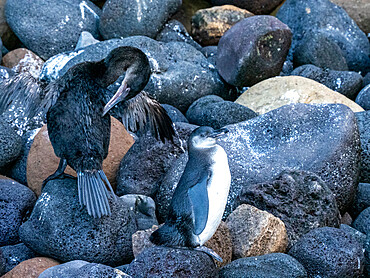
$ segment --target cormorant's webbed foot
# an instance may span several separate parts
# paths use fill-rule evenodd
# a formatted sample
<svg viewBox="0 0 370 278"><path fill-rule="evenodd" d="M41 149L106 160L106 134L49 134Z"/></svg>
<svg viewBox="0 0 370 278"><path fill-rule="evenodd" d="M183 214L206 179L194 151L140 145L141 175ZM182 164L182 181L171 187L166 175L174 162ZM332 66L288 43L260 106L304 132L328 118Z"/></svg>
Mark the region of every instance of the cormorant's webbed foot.
<svg viewBox="0 0 370 278"><path fill-rule="evenodd" d="M60 159L60 162L58 167L56 171L51 175L43 181L42 186L42 190L46 184L51 180L59 178L68 178L66 177L72 178L76 178L68 174L65 174L64 172L67 166L67 162L66 159Z"/></svg>

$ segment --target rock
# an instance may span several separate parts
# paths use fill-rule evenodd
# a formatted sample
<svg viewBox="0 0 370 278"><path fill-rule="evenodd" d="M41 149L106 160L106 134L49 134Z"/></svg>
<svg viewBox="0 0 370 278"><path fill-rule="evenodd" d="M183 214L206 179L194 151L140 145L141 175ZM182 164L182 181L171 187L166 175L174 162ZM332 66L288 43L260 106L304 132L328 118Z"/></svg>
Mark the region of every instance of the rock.
<svg viewBox="0 0 370 278"><path fill-rule="evenodd" d="M151 277L160 275L162 277L174 277L203 278L208 277L212 278L217 277L217 270L210 256L202 252L190 250L168 248L166 247L152 247L145 250L129 265L127 273L136 277Z"/></svg>
<svg viewBox="0 0 370 278"><path fill-rule="evenodd" d="M182 114L180 110L179 110L175 107L171 105L166 104L162 104L162 106L166 111L169 116L174 123L177 122L181 122L188 123L188 121L184 115Z"/></svg>
<svg viewBox="0 0 370 278"><path fill-rule="evenodd" d="M332 0L330 1L341 7L345 10L348 14L357 24L362 30L365 34L366 34L370 33L370 3L366 0Z"/></svg>
<svg viewBox="0 0 370 278"><path fill-rule="evenodd" d="M17 159L21 153L22 149L22 140L20 136L6 123L8 122L4 122L4 115L2 115L0 125L0 169Z"/></svg>
<svg viewBox="0 0 370 278"><path fill-rule="evenodd" d="M328 68L332 70L347 71L348 69L347 61L343 55L342 51L338 44L331 40L326 35L319 32L311 33L310 32L305 35L303 39L298 43L293 55L293 60L295 67L307 64L311 64L324 69Z"/></svg>
<svg viewBox="0 0 370 278"><path fill-rule="evenodd" d="M357 239L360 244L364 244L366 240L366 234L363 233L348 225L342 224L340 225L340 229L346 232L351 235L355 238Z"/></svg>
<svg viewBox="0 0 370 278"><path fill-rule="evenodd" d="M364 274L367 275L365 274L369 275L370 273L370 236L367 236L367 237L366 241L364 245L365 252L365 269Z"/></svg>
<svg viewBox="0 0 370 278"><path fill-rule="evenodd" d="M149 229L143 230L139 230L132 235L132 237L133 253L135 258L146 249L147 249L154 246L154 244L149 240L150 236L153 232L159 228L159 226L155 225Z"/></svg>
<svg viewBox="0 0 370 278"><path fill-rule="evenodd" d="M65 53L55 56L45 63L40 78L43 80L49 81L61 76L71 67L84 61L99 61L107 56L111 50L121 46L131 46L139 48L148 56L152 71L152 75L147 85L144 90L154 97L161 103L169 104L174 106L184 113L195 100L203 96L213 94L219 95L225 99L234 99L235 94L233 89L222 81L215 67L206 59L202 53L187 43L177 42L162 43L143 36L135 36L124 39L114 39L94 44L76 52Z"/></svg>
<svg viewBox="0 0 370 278"><path fill-rule="evenodd" d="M258 256L270 253L281 253L285 252L288 243L287 232L284 224L280 219L265 211L262 211L250 205L243 204L243 205L237 207L227 218L226 223L230 231L233 247L233 259L236 259L246 257Z"/></svg>
<svg viewBox="0 0 370 278"><path fill-rule="evenodd" d="M178 9L181 4L182 0L173 0L153 1L139 0L135 2L120 0L107 0L103 7L99 27L100 32L105 39L130 37L128 36L142 35L154 38L163 27L165 23Z"/></svg>
<svg viewBox="0 0 370 278"><path fill-rule="evenodd" d="M351 225L353 221L352 218L348 212L347 212L341 217L340 222L342 224L344 224Z"/></svg>
<svg viewBox="0 0 370 278"><path fill-rule="evenodd" d="M0 274L1 276L7 272L5 270L6 266L6 261L2 253L1 247L0 249Z"/></svg>
<svg viewBox="0 0 370 278"><path fill-rule="evenodd" d="M334 104L322 105L294 104L285 106L255 118L237 124L225 126L230 130L224 137L219 139L219 143L225 150L228 156L232 180L228 201L224 215L224 220L236 207L235 200L242 190L254 184L262 183L273 180L285 169L292 168L299 170L311 171L321 177L326 184L335 194L338 207L344 213L351 206L356 192L360 161L360 144L358 130L354 114L350 109L343 105ZM160 222L166 216L169 203L178 182L184 170L187 160L187 154L183 154L174 163L162 178L156 195L157 215Z"/></svg>
<svg viewBox="0 0 370 278"><path fill-rule="evenodd" d="M215 67L216 63L217 55L217 51L218 47L216 46L205 46L207 47L203 47L201 51L210 63L214 65Z"/></svg>
<svg viewBox="0 0 370 278"><path fill-rule="evenodd" d="M370 112L366 111L365 112L357 113L356 114L357 121L360 134L361 144L361 162L360 177L360 181L366 183L370 183Z"/></svg>
<svg viewBox="0 0 370 278"><path fill-rule="evenodd" d="M5 273L10 271L16 266L22 262L36 257L38 255L22 243L20 243L15 245L4 246L0 248L4 258L5 258Z"/></svg>
<svg viewBox="0 0 370 278"><path fill-rule="evenodd" d="M28 217L36 201L36 196L29 188L14 181L9 179L5 179L1 178L0 181L0 206L1 210L0 217L0 246L10 245L15 244L19 242L19 237L18 232L19 228L24 220Z"/></svg>
<svg viewBox="0 0 370 278"><path fill-rule="evenodd" d="M256 14L268 14L272 12L283 0L231 0L212 0L212 4L217 6L227 4L235 5L236 6L247 10L252 12Z"/></svg>
<svg viewBox="0 0 370 278"><path fill-rule="evenodd" d="M34 78L38 78L41 72L42 67L45 62L39 57L31 51L25 48L18 48L6 54L3 58L2 62L4 66L10 68L16 72L20 73L27 72L31 74Z"/></svg>
<svg viewBox="0 0 370 278"><path fill-rule="evenodd" d="M58 265L60 263L53 259L44 257L37 257L22 262L14 268L9 272L5 274L2 278L18 278L22 277L33 278L38 278L41 273L45 270L49 268Z"/></svg>
<svg viewBox="0 0 370 278"><path fill-rule="evenodd" d="M346 105L355 112L359 112L363 111L363 108L343 95L337 92L331 90L325 86L317 82L307 78L298 76L285 76L272 78L263 81L250 88L241 95L235 102L246 106L259 114L263 114L278 108L284 105L294 103L322 104L329 103L338 103Z"/></svg>
<svg viewBox="0 0 370 278"><path fill-rule="evenodd" d="M363 86L365 87L370 84L370 72L366 74L363 79Z"/></svg>
<svg viewBox="0 0 370 278"><path fill-rule="evenodd" d="M74 1L68 0L64 1L52 0L38 0L30 2L26 0L10 0L6 2L5 10L6 20L14 32L24 45L45 60L61 52L73 50L76 45L81 32L84 31L89 31L94 37L98 37L98 25L100 13L100 9L88 0L83 0Z"/></svg>
<svg viewBox="0 0 370 278"><path fill-rule="evenodd" d="M10 77L14 76L15 72L12 70L6 67L0 66L0 82L1 82L6 79Z"/></svg>
<svg viewBox="0 0 370 278"><path fill-rule="evenodd" d="M277 278L283 277L290 278L306 278L307 276L306 270L304 268L297 260L290 256L286 254L280 253L273 253L261 256L253 257L243 258L236 260L231 263L220 269L219 276L221 278L235 277L252 278L266 278L264 277Z"/></svg>
<svg viewBox="0 0 370 278"><path fill-rule="evenodd" d="M92 34L87 31L82 31L79 38L76 46L74 50L77 51L86 47L90 45L91 45L95 44L99 42L99 40L95 39Z"/></svg>
<svg viewBox="0 0 370 278"><path fill-rule="evenodd" d="M232 124L248 120L257 116L255 112L248 108L242 105L229 101L225 101L220 97L214 95L210 95L201 98L197 100L191 105L186 113L186 117L187 117L190 123L195 124L200 126L204 125L213 127L214 129L218 129L229 124Z"/></svg>
<svg viewBox="0 0 370 278"><path fill-rule="evenodd" d="M27 177L28 187L32 189L38 196L41 194L41 187L43 180L55 172L58 167L60 159L55 155L48 134L46 125L44 125L35 137L28 156L27 163ZM134 141L130 134L127 132L121 122L112 117L111 118L111 133L108 156L103 163L103 170L111 184L115 189L116 185L116 176L119 166L121 160L129 149L133 145ZM65 172L66 173L76 176L76 172L68 166Z"/></svg>
<svg viewBox="0 0 370 278"><path fill-rule="evenodd" d="M353 204L353 209L352 213L356 216L357 216L364 210L369 207L370 207L370 184L368 183L359 183L354 203Z"/></svg>
<svg viewBox="0 0 370 278"><path fill-rule="evenodd" d="M355 102L359 105L364 109L366 110L370 110L370 84L369 84L360 91L357 96L355 100Z"/></svg>
<svg viewBox="0 0 370 278"><path fill-rule="evenodd" d="M289 254L295 258L304 266L308 273L309 277L354 277L359 277L362 273L364 266L364 255L362 250L362 246L354 237L342 230L335 228L326 227L313 230L306 234L290 249Z"/></svg>
<svg viewBox="0 0 370 278"><path fill-rule="evenodd" d="M328 0L287 0L278 11L277 18L286 24L291 28L293 35L293 40L290 54L294 53L296 47L305 36L310 33L320 33L339 46L347 62L348 67L350 71L362 72L366 74L370 69L370 60L369 56L370 50L370 45L365 33L362 32L356 24L343 9L334 4Z"/></svg>
<svg viewBox="0 0 370 278"><path fill-rule="evenodd" d="M242 20L236 24L223 35L219 42L216 65L217 69L226 82L235 86L251 86L265 79L278 75L281 71L291 43L292 33L288 27L273 16L254 16Z"/></svg>
<svg viewBox="0 0 370 278"><path fill-rule="evenodd" d="M359 231L365 234L370 235L370 207L368 207L360 213L353 223L353 227Z"/></svg>
<svg viewBox="0 0 370 278"><path fill-rule="evenodd" d="M117 278L132 277L117 269L101 264L94 263L90 263L86 261L78 260L74 260L63 264L57 265L47 269L40 274L39 278L51 278L49 277L58 278L73 278L77 277L81 278L100 277L113 277Z"/></svg>
<svg viewBox="0 0 370 278"><path fill-rule="evenodd" d="M196 41L203 45L217 45L220 39L224 34L228 30L235 24L245 18L253 16L254 14L244 9L241 9L231 5L225 5L223 6L219 6L203 9L197 11L192 18L191 32Z"/></svg>
<svg viewBox="0 0 370 278"><path fill-rule="evenodd" d="M198 50L201 50L202 47L196 42L193 39L188 33L186 29L182 23L176 20L169 20L171 21L167 22L161 32L157 35L156 40L161 41L166 43L171 41L184 42L189 44Z"/></svg>
<svg viewBox="0 0 370 278"><path fill-rule="evenodd" d="M262 210L266 210L283 221L285 223L288 234L289 242L289 248L302 236L311 230L320 227L328 226L333 227L339 227L340 223L340 214L336 202L335 197L332 192L319 176L310 172L294 170L286 170L281 173L277 179L271 182L256 184L243 188L240 194L237 198L237 204L250 204Z"/></svg>
<svg viewBox="0 0 370 278"><path fill-rule="evenodd" d="M359 73L355 72L344 71L324 70L320 68L313 65L304 65L297 68L290 74L293 75L300 76L308 78L316 81L324 85L330 89L334 91L338 92L342 94L348 98L354 100L362 87L363 78Z"/></svg>
<svg viewBox="0 0 370 278"><path fill-rule="evenodd" d="M96 219L88 215L86 207L82 207L78 201L77 192L77 184L76 179L66 178L51 180L45 185L43 192L39 198L29 219L21 227L19 231L19 235L23 243L33 250L40 254L57 259L61 261L67 261L79 259L114 266L129 262L133 259L131 236L137 229L133 213L123 200L119 198L114 202L110 198L110 204L112 215Z"/></svg>
<svg viewBox="0 0 370 278"><path fill-rule="evenodd" d="M175 123L175 128L177 131L179 137L175 139L174 143L169 142L163 143L150 135L144 136L137 140L124 157L121 162L117 177L117 195L134 194L141 194L153 197L155 192L157 189L157 182L169 168L174 160L182 154L187 146L186 142L190 134L197 126L184 123Z"/></svg>
<svg viewBox="0 0 370 278"><path fill-rule="evenodd" d="M130 208L130 210L134 212L135 216L136 224L138 230L143 230L151 228L154 225L158 225L158 222L156 218L155 211L155 203L153 199L147 196L143 195L128 194L119 198Z"/></svg>

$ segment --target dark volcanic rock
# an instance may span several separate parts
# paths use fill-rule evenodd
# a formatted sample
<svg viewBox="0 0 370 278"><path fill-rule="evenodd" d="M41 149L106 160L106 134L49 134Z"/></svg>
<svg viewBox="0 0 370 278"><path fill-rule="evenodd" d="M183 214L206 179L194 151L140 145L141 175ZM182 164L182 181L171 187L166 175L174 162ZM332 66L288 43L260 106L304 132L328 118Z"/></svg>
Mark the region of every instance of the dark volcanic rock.
<svg viewBox="0 0 370 278"><path fill-rule="evenodd" d="M312 33L308 32L304 37L298 44L294 52L293 60L295 68L296 67L307 64L311 64L321 68L327 68L332 70L347 71L348 69L347 63L342 51L338 45L333 41L329 39L326 35L319 32L317 33Z"/></svg>
<svg viewBox="0 0 370 278"><path fill-rule="evenodd" d="M360 181L366 183L370 183L370 111L363 111L365 112L361 112L355 113L357 120L359 131L360 132L361 146L362 151L361 152L361 164L360 177Z"/></svg>
<svg viewBox="0 0 370 278"><path fill-rule="evenodd" d="M227 278L231 277L236 278L267 278L265 277L274 278L306 278L307 276L306 270L304 268L297 260L290 256L286 254L280 253L274 253L261 256L242 258L234 261L224 267L220 269L219 278Z"/></svg>
<svg viewBox="0 0 370 278"><path fill-rule="evenodd" d="M68 261L78 259L88 260L87 261L113 265L120 265L133 259L131 235L137 230L133 214L128 206L119 198L114 202L110 200L112 215L96 219L87 214L87 210L79 204L76 179L65 178L53 180L47 183L43 190L43 192L39 198L29 219L21 227L19 231L19 235L22 241L29 247L38 253L45 256L55 258L62 261Z"/></svg>
<svg viewBox="0 0 370 278"><path fill-rule="evenodd" d="M296 75L312 79L322 84L335 91L340 93L353 100L355 99L358 93L362 87L363 78L359 73L355 72L344 71L324 70L320 68L313 65L304 65L297 68L291 72L291 75Z"/></svg>
<svg viewBox="0 0 370 278"><path fill-rule="evenodd" d="M183 116L182 112L175 107L171 105L166 104L162 104L162 106L166 111L169 116L174 123L177 122L183 122L188 123L188 121L184 115Z"/></svg>
<svg viewBox="0 0 370 278"><path fill-rule="evenodd" d="M117 195L132 194L143 194L152 197L157 189L156 184L161 177L169 168L173 162L177 158L187 149L187 140L190 134L197 126L192 125L185 123L175 123L175 127L178 133L179 137L174 139L175 144L167 141L165 144L151 136L150 135L144 136L137 140L124 157L121 162L117 178ZM180 149L182 145L184 149Z"/></svg>
<svg viewBox="0 0 370 278"><path fill-rule="evenodd" d="M7 21L11 28L17 36L27 48L38 54L41 58L46 59L61 52L73 50L75 47L82 31L88 31L96 37L99 35L98 30L98 25L100 13L100 9L88 0L66 0L62 1L54 0L36 0L32 1L24 0L6 0L5 14Z"/></svg>
<svg viewBox="0 0 370 278"><path fill-rule="evenodd" d="M366 234L363 233L359 231L352 227L345 224L341 224L340 227L340 229L351 235L355 238L357 239L360 244L365 244L366 238Z"/></svg>
<svg viewBox="0 0 370 278"><path fill-rule="evenodd" d="M306 234L290 249L289 254L294 257L304 266L308 273L309 277L359 277L362 273L364 266L364 256L362 244L357 241L354 237L342 230L335 228L326 227L316 229Z"/></svg>
<svg viewBox="0 0 370 278"><path fill-rule="evenodd" d="M4 246L0 248L2 253L5 260L5 272L9 272L11 270L20 263L26 260L33 258L37 256L37 254L22 243L21 243L14 245Z"/></svg>
<svg viewBox="0 0 370 278"><path fill-rule="evenodd" d="M90 263L86 261L79 260L75 260L69 262L51 267L42 272L39 276L39 278L51 278L49 277L58 278L73 278L80 277L78 278L102 277L100 278L107 277L113 277L117 278L130 277L132 276L127 275L121 271L112 267L101 264L94 263Z"/></svg>
<svg viewBox="0 0 370 278"><path fill-rule="evenodd" d="M99 29L104 39L119 38L139 35L143 35L154 38L162 28L164 24L177 10L181 6L182 0L169 0L153 1L139 0L135 1L119 0L107 0L103 7L102 14L100 20Z"/></svg>
<svg viewBox="0 0 370 278"><path fill-rule="evenodd" d="M92 34L86 31L83 31L80 35L79 39L76 46L74 50L76 51L77 50L82 49L88 46L96 43L100 41L96 39L95 39Z"/></svg>
<svg viewBox="0 0 370 278"><path fill-rule="evenodd" d="M296 47L307 34L314 33L320 33L321 36L325 36L330 40L338 45L346 59L349 70L353 71L365 73L370 70L370 58L368 57L370 52L370 45L365 33L361 31L354 21L348 15L342 8L334 4L328 0L287 0L279 10L276 17L289 26L293 33L293 40L291 53L294 53ZM334 51L332 47L330 51Z"/></svg>
<svg viewBox="0 0 370 278"><path fill-rule="evenodd" d="M217 269L211 257L203 252L181 249L177 249L162 247L152 247L145 250L137 256L133 262L131 262L126 273L135 277L176 277L199 278L205 278L207 277L214 278L218 277Z"/></svg>
<svg viewBox="0 0 370 278"><path fill-rule="evenodd" d="M241 8L245 9L256 14L268 14L272 12L283 0L212 0L212 4L217 5L223 5L227 4L234 5Z"/></svg>
<svg viewBox="0 0 370 278"><path fill-rule="evenodd" d="M196 48L197 50L201 50L202 47L196 42L193 39L188 33L186 29L182 23L176 20L170 20L168 23L167 22L161 32L157 35L156 40L161 41L166 43L169 42L173 41L184 42L189 44Z"/></svg>
<svg viewBox="0 0 370 278"><path fill-rule="evenodd" d="M353 225L353 227L359 231L368 235L370 235L370 207L368 207L360 213L358 217L355 220L352 225Z"/></svg>
<svg viewBox="0 0 370 278"><path fill-rule="evenodd" d="M258 208L269 212L280 219L285 223L289 240L288 248L292 246L300 237L315 228L328 226L335 227L339 227L340 221L340 214L333 194L326 184L315 174L305 171L289 170L285 170L277 179L271 182L252 185L244 188L237 199L237 205L244 204L250 204Z"/></svg>
<svg viewBox="0 0 370 278"><path fill-rule="evenodd" d="M187 117L190 123L195 124L200 126L204 125L213 127L214 129L218 129L226 125L241 122L256 117L257 113L246 107L231 101L225 101L220 97L214 95L210 95L201 98L197 100L191 105L186 113L186 117Z"/></svg>
<svg viewBox="0 0 370 278"><path fill-rule="evenodd" d="M219 144L223 146L228 156L232 179L228 202L224 216L228 216L232 210L236 208L235 200L242 190L254 184L261 183L273 180L286 168L310 171L318 175L335 194L338 207L342 212L346 212L352 203L356 193L360 162L360 141L354 113L346 106L339 104L311 105L305 104L295 104L285 106L244 122L227 126L229 133L219 140ZM160 218L164 217L159 208L165 216L168 204L159 200L171 199L175 187L185 167L188 155L184 154L176 161L164 176L156 197Z"/></svg>
<svg viewBox="0 0 370 278"><path fill-rule="evenodd" d="M369 84L360 91L356 98L355 102L360 105L360 106L366 110L370 110L370 84Z"/></svg>
<svg viewBox="0 0 370 278"><path fill-rule="evenodd" d="M4 114L0 119L1 123L0 124L0 168L1 168L8 164L12 162L20 156L22 149L22 138L15 132L13 128L8 125L3 119Z"/></svg>
<svg viewBox="0 0 370 278"><path fill-rule="evenodd" d="M215 66L216 65L217 55L217 51L218 47L216 46L205 46L207 47L203 47L201 51L210 63Z"/></svg>
<svg viewBox="0 0 370 278"><path fill-rule="evenodd" d="M209 62L202 53L187 43L179 42L162 43L143 36L137 36L120 40L114 39L97 43L75 52L61 54L54 57L45 63L41 75L41 79L47 80L51 80L63 75L72 66L83 61L99 61L107 56L111 50L120 46L131 46L139 48L148 56L152 71L152 75L145 89L148 92L160 102L172 105L179 109L180 111L185 112L192 102L203 96L213 94L219 95L226 99L234 98L232 89L222 81L214 65Z"/></svg>
<svg viewBox="0 0 370 278"><path fill-rule="evenodd" d="M356 195L355 200L353 204L353 209L351 212L356 216L365 209L369 207L370 207L370 184L368 183L359 183Z"/></svg>
<svg viewBox="0 0 370 278"><path fill-rule="evenodd" d="M18 231L22 223L28 216L36 202L36 197L34 193L27 187L12 180L8 179L0 179L0 246L10 245L15 244L19 242L19 238Z"/></svg>
<svg viewBox="0 0 370 278"><path fill-rule="evenodd" d="M6 261L4 257L3 256L1 248L0 249L0 275L2 275L6 273L5 268L6 270Z"/></svg>
<svg viewBox="0 0 370 278"><path fill-rule="evenodd" d="M281 22L273 16L252 16L241 21L236 24L223 35L219 42L216 66L221 76L229 83L235 86L251 86L265 79L278 75L281 71L291 43L292 34L288 26Z"/></svg>

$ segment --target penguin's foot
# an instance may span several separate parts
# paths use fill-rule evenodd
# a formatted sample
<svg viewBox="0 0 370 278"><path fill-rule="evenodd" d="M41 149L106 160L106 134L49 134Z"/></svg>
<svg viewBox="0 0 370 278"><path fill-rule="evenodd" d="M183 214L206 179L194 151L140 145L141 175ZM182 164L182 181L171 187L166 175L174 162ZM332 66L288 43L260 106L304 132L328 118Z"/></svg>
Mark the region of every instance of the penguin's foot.
<svg viewBox="0 0 370 278"><path fill-rule="evenodd" d="M205 246L197 246L199 247L195 247L194 250L198 251L203 252L209 255L214 259L220 262L224 262L223 261L222 257L218 255L215 251Z"/></svg>

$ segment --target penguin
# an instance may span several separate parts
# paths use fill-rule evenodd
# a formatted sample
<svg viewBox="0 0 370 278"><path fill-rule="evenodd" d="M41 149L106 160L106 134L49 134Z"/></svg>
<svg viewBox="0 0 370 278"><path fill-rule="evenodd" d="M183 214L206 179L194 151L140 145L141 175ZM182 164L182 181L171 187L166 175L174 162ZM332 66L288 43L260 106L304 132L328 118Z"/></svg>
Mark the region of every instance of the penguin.
<svg viewBox="0 0 370 278"><path fill-rule="evenodd" d="M171 201L168 214L166 219L164 225L150 235L150 241L156 245L172 247L183 247L202 250L203 244L211 238L217 229L221 221L225 208L230 187L231 177L226 151L217 143L217 139L229 131L224 128L216 130L210 127L203 126L194 130L191 134L188 141L188 162L176 188Z"/></svg>

